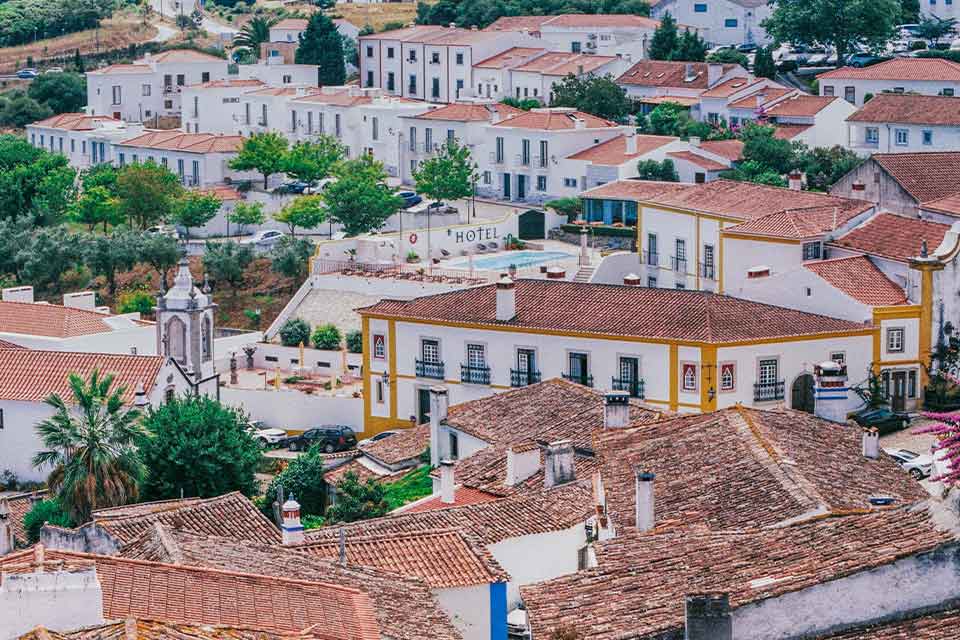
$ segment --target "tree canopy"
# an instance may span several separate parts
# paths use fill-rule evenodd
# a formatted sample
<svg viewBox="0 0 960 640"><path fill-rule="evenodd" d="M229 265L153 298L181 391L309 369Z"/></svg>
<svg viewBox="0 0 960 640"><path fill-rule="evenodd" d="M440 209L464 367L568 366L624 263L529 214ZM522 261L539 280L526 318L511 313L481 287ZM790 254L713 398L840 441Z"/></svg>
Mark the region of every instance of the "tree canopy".
<svg viewBox="0 0 960 640"><path fill-rule="evenodd" d="M298 142L284 155L281 170L289 176L308 183L313 183L330 176L335 165L346 156L345 146L335 137L328 135L320 135L315 140Z"/></svg>
<svg viewBox="0 0 960 640"><path fill-rule="evenodd" d="M194 227L201 227L214 218L222 205L222 200L214 194L197 191L188 191L179 198L174 207L171 219L177 224L184 227L186 231L186 238L190 238L190 229Z"/></svg>
<svg viewBox="0 0 960 640"><path fill-rule="evenodd" d="M299 43L295 56L295 63L300 64L318 65L318 81L320 86L339 86L345 83L346 76L344 60L343 41L333 21L323 13L315 13L310 17L306 30L300 34Z"/></svg>
<svg viewBox="0 0 960 640"><path fill-rule="evenodd" d="M348 471L336 485L337 491L337 500L327 511L325 515L326 519L331 522L351 522L383 516L387 513L388 509L383 485L371 477L362 483L353 471Z"/></svg>
<svg viewBox="0 0 960 640"><path fill-rule="evenodd" d="M472 195L476 177L476 166L471 157L469 147L460 144L455 140L445 142L439 153L422 162L414 174L417 190L433 202L466 198Z"/></svg>
<svg viewBox="0 0 960 640"><path fill-rule="evenodd" d="M265 190L268 186L268 180L271 175L282 171L285 157L289 143L283 135L276 132L265 132L263 133L256 133L245 139L238 154L229 163L229 167L234 170L243 171L255 170L263 175L263 183Z"/></svg>
<svg viewBox="0 0 960 640"><path fill-rule="evenodd" d="M185 191L177 176L168 169L151 161L129 164L120 169L117 178L117 195L121 212L126 218L131 227L145 229L171 216L175 205Z"/></svg>
<svg viewBox="0 0 960 640"><path fill-rule="evenodd" d="M366 153L356 159L345 161L339 164L335 174L338 179L326 187L322 195L328 210L327 214L330 219L342 225L345 233L349 236L358 235L381 228L388 218L402 208L403 202L387 183L387 175L382 164Z"/></svg>
<svg viewBox="0 0 960 640"><path fill-rule="evenodd" d="M297 228L308 229L314 229L326 220L327 213L323 197L319 195L304 195L294 199L273 216L275 220L288 226L291 236L295 237Z"/></svg>
<svg viewBox="0 0 960 640"><path fill-rule="evenodd" d="M611 75L578 77L571 74L553 85L551 106L573 107L579 110L599 117L623 122L633 109L633 105L622 88L617 85L614 79Z"/></svg>
<svg viewBox="0 0 960 640"><path fill-rule="evenodd" d="M47 105L54 114L74 112L80 111L87 101L85 76L79 73L61 72L63 73L45 73L36 78L30 83L27 94L39 103Z"/></svg>

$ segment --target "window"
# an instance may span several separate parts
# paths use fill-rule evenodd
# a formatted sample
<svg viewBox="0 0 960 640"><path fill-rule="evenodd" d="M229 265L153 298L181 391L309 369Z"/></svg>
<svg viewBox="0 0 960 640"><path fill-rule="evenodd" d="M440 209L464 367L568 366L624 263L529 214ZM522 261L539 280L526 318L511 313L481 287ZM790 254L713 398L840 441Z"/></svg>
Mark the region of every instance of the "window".
<svg viewBox="0 0 960 640"><path fill-rule="evenodd" d="M647 254L646 265L657 266L659 263L658 257L657 238L656 234L648 233L647 240Z"/></svg>
<svg viewBox="0 0 960 640"><path fill-rule="evenodd" d="M926 130L922 130L922 144L928 146L933 144L933 131L928 129L924 129Z"/></svg>
<svg viewBox="0 0 960 640"><path fill-rule="evenodd" d="M586 353L576 353L572 352L568 354L568 378L572 381L588 386L592 386L592 381L590 380L588 356Z"/></svg>
<svg viewBox="0 0 960 640"><path fill-rule="evenodd" d="M421 342L421 355L422 359L425 363L438 364L440 363L439 341L431 339L423 339Z"/></svg>
<svg viewBox="0 0 960 640"><path fill-rule="evenodd" d="M395 72L388 72L387 77L387 87L386 87L388 91L395 91Z"/></svg>
<svg viewBox="0 0 960 640"><path fill-rule="evenodd" d="M856 103L856 87L852 86L846 86L844 89L844 99L851 103Z"/></svg>
<svg viewBox="0 0 960 640"><path fill-rule="evenodd" d="M904 87L893 87L893 92L897 94L902 94L906 91Z"/></svg>
<svg viewBox="0 0 960 640"><path fill-rule="evenodd" d="M682 390L686 392L695 392L697 389L697 365L694 363L681 363L682 386Z"/></svg>
<svg viewBox="0 0 960 640"><path fill-rule="evenodd" d="M678 282L675 282L675 289L680 290L685 290L686 286L685 282L680 281L676 281Z"/></svg>
<svg viewBox="0 0 960 640"><path fill-rule="evenodd" d="M571 52L574 53L580 53L581 51L581 42L577 41L573 41L571 44Z"/></svg>
<svg viewBox="0 0 960 640"><path fill-rule="evenodd" d="M313 131L313 112L308 110L307 115L307 133L312 135Z"/></svg>
<svg viewBox="0 0 960 640"><path fill-rule="evenodd" d="M417 131L415 127L411 127L409 134L409 150L414 153L416 150Z"/></svg>
<svg viewBox="0 0 960 640"><path fill-rule="evenodd" d="M577 180L574 178L564 178L563 181L564 187L571 188L576 188L577 186Z"/></svg>
<svg viewBox="0 0 960 640"><path fill-rule="evenodd" d="M492 175L490 171L484 171L483 174L483 183L487 185L491 184L492 182Z"/></svg>
<svg viewBox="0 0 960 640"><path fill-rule="evenodd" d="M448 145L453 144L455 141L455 132L453 129L449 129L448 128L446 137L447 143Z"/></svg>
<svg viewBox="0 0 960 640"><path fill-rule="evenodd" d="M185 84L185 75L183 74L178 74L176 77L176 82L177 86L184 86Z"/></svg>
<svg viewBox="0 0 960 640"><path fill-rule="evenodd" d="M368 45L366 48L366 57L370 58L374 57L374 47ZM392 49L388 51L392 51ZM393 56L389 56L387 57L391 57Z"/></svg>
<svg viewBox="0 0 960 640"><path fill-rule="evenodd" d="M657 278L654 276L648 276L647 283L647 287L650 288L657 288L658 284L657 283Z"/></svg>
<svg viewBox="0 0 960 640"><path fill-rule="evenodd" d="M955 94L955 92L953 88L943 88L941 92L941 95L949 97L953 97Z"/></svg>
<svg viewBox="0 0 960 640"><path fill-rule="evenodd" d="M523 139L522 142L521 164L526 165L530 165L530 140L526 139Z"/></svg>
<svg viewBox="0 0 960 640"><path fill-rule="evenodd" d="M458 433L451 431L449 434L449 449L450 457L455 460L459 458L459 452Z"/></svg>
<svg viewBox="0 0 960 640"><path fill-rule="evenodd" d="M291 132L297 132L297 114L296 110L291 110Z"/></svg>
<svg viewBox="0 0 960 640"><path fill-rule="evenodd" d="M417 59L416 50L410 50L409 53L409 61L414 63Z"/></svg>
<svg viewBox="0 0 960 640"><path fill-rule="evenodd" d="M245 103L244 108L244 121L246 125L251 125L251 107L250 103Z"/></svg>
<svg viewBox="0 0 960 640"><path fill-rule="evenodd" d="M458 65L463 65L464 63L464 54L461 52L459 52L455 54L455 63Z"/></svg>
<svg viewBox="0 0 960 640"><path fill-rule="evenodd" d="M904 350L904 328L898 328L891 328L887 329L887 351L893 353L902 353Z"/></svg>
<svg viewBox="0 0 960 640"><path fill-rule="evenodd" d="M820 259L822 254L820 242L806 242L802 246L803 261Z"/></svg>
<svg viewBox="0 0 960 640"><path fill-rule="evenodd" d="M822 95L825 96L834 96L834 87L831 85L826 85L822 87Z"/></svg>
<svg viewBox="0 0 960 640"><path fill-rule="evenodd" d="M70 152L73 153L75 152L75 141L76 140L72 139L70 141Z"/></svg>
<svg viewBox="0 0 960 640"><path fill-rule="evenodd" d="M774 385L779 382L778 367L778 359L761 359L758 364L758 383L761 385Z"/></svg>
<svg viewBox="0 0 960 640"><path fill-rule="evenodd" d="M112 104L117 105L121 104L122 98L122 90L121 86L112 86Z"/></svg>
<svg viewBox="0 0 960 640"><path fill-rule="evenodd" d="M126 163L125 157L125 153L121 152L118 155L118 163L120 167L124 167Z"/></svg>
<svg viewBox="0 0 960 640"><path fill-rule="evenodd" d="M495 153L496 163L504 163L504 137L497 137L495 143Z"/></svg>
<svg viewBox="0 0 960 640"><path fill-rule="evenodd" d="M201 177L200 175L199 160L192 160L192 185L199 185Z"/></svg>
<svg viewBox="0 0 960 640"><path fill-rule="evenodd" d="M909 143L909 131L906 129L895 129L895 144L899 146L907 146Z"/></svg>
<svg viewBox="0 0 960 640"><path fill-rule="evenodd" d="M263 104L261 108L261 118L260 125L266 127L268 124L268 108L266 104Z"/></svg>
<svg viewBox="0 0 960 640"><path fill-rule="evenodd" d="M373 71L368 70L367 73L366 82L366 86L369 87L373 87L374 85L374 75Z"/></svg>
<svg viewBox="0 0 960 640"><path fill-rule="evenodd" d="M372 118L371 128L372 140L375 141L379 141L379 133L378 120L377 116Z"/></svg>
<svg viewBox="0 0 960 640"><path fill-rule="evenodd" d="M437 77L433 77L432 82L431 93L433 98L440 98L440 79Z"/></svg>
<svg viewBox="0 0 960 640"><path fill-rule="evenodd" d="M142 96L150 96L151 94L151 85L149 84L143 84L141 88L142 92Z"/></svg>
<svg viewBox="0 0 960 640"><path fill-rule="evenodd" d="M282 76L282 83L284 84L288 84L292 83L292 75L287 74Z"/></svg>
<svg viewBox="0 0 960 640"><path fill-rule="evenodd" d="M408 93L415 95L417 92L417 82L416 75L411 74L409 77L408 89Z"/></svg>
<svg viewBox="0 0 960 640"><path fill-rule="evenodd" d="M735 362L720 363L720 391L725 392L734 391L736 386L735 367Z"/></svg>
<svg viewBox="0 0 960 640"><path fill-rule="evenodd" d="M879 127L865 127L865 142L868 144L879 144Z"/></svg>
<svg viewBox="0 0 960 640"><path fill-rule="evenodd" d="M461 90L464 88L464 82L462 79L458 79L457 81L456 79L456 97L460 97Z"/></svg>
<svg viewBox="0 0 960 640"><path fill-rule="evenodd" d="M392 47L388 47L386 51L386 56L389 60L394 58L394 48Z"/></svg>
<svg viewBox="0 0 960 640"><path fill-rule="evenodd" d="M703 263L702 276L706 278L713 279L715 276L715 267L714 246L706 243L703 247Z"/></svg>
<svg viewBox="0 0 960 640"><path fill-rule="evenodd" d="M545 192L547 189L547 176L537 176L536 183L538 191Z"/></svg>
<svg viewBox="0 0 960 640"><path fill-rule="evenodd" d="M831 352L829 356L829 360L838 364L841 365L845 364L845 353L841 351L836 352Z"/></svg>
<svg viewBox="0 0 960 640"><path fill-rule="evenodd" d="M178 176L182 179L184 176L184 160L182 159L178 159L177 162L177 172Z"/></svg>
<svg viewBox="0 0 960 640"><path fill-rule="evenodd" d="M486 368L485 350L485 346L481 344L467 344L467 366L473 368Z"/></svg>
<svg viewBox="0 0 960 640"><path fill-rule="evenodd" d="M373 357L376 359L385 359L385 336L382 334L373 334Z"/></svg>
<svg viewBox="0 0 960 640"><path fill-rule="evenodd" d="M429 128L425 128L424 136L425 140L425 151L429 152L433 147L432 132L432 128L427 127Z"/></svg>
<svg viewBox="0 0 960 640"><path fill-rule="evenodd" d="M341 114L337 113L335 116L335 135L337 138L341 137Z"/></svg>
<svg viewBox="0 0 960 640"><path fill-rule="evenodd" d="M734 18L728 18L724 20L724 28L737 28L738 24L738 20Z"/></svg>
<svg viewBox="0 0 960 640"><path fill-rule="evenodd" d="M539 143L539 150L540 154L539 165L541 167L547 167L548 163L548 141L542 139Z"/></svg>
<svg viewBox="0 0 960 640"><path fill-rule="evenodd" d="M703 3L698 3L694 4L694 12L697 13L706 13L707 11L707 4Z"/></svg>
<svg viewBox="0 0 960 640"><path fill-rule="evenodd" d="M377 403L382 404L384 403L384 384L382 379L378 379L376 382L376 399Z"/></svg>
<svg viewBox="0 0 960 640"><path fill-rule="evenodd" d="M910 370L908 373L908 388L907 393L908 397L913 398L917 397L917 370Z"/></svg>
<svg viewBox="0 0 960 640"><path fill-rule="evenodd" d="M201 75L201 81L202 83L206 83L210 81L210 73L208 72L202 72Z"/></svg>
<svg viewBox="0 0 960 640"><path fill-rule="evenodd" d="M439 52L432 52L431 57L431 64L439 64L440 62L440 56Z"/></svg>

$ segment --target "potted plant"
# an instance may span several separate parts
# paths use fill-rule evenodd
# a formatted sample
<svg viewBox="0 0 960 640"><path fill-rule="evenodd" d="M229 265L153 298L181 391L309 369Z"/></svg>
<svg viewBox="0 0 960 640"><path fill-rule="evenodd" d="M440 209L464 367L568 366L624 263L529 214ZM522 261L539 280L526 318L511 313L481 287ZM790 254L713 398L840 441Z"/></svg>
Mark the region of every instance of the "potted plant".
<svg viewBox="0 0 960 640"><path fill-rule="evenodd" d="M420 259L419 255L415 251L411 250L406 254L406 262L412 264L419 263Z"/></svg>

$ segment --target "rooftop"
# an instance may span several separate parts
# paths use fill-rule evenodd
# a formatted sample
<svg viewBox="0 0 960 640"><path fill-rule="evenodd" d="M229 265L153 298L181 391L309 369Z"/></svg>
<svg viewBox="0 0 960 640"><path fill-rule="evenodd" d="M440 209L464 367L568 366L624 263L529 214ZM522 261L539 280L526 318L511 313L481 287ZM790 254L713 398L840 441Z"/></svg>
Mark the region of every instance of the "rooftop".
<svg viewBox="0 0 960 640"><path fill-rule="evenodd" d="M548 50L543 48L521 47L513 47L495 55L474 64L474 68L488 68L499 69L512 67L528 60L532 57L544 54Z"/></svg>
<svg viewBox="0 0 960 640"><path fill-rule="evenodd" d="M508 105L497 103L451 103L437 109L431 110L413 117L418 119L465 122L491 122L497 113L501 117L520 115L524 111Z"/></svg>
<svg viewBox="0 0 960 640"><path fill-rule="evenodd" d="M820 638L825 640L947 640L953 637L960 623L960 608L952 608L942 611L933 611L905 617L885 623L862 626L858 628L839 632Z"/></svg>
<svg viewBox="0 0 960 640"><path fill-rule="evenodd" d="M549 52L514 68L514 71L523 72L537 72L545 75L564 76L571 74L578 76L591 73L604 66L618 59L613 56L602 56L578 53L560 52Z"/></svg>
<svg viewBox="0 0 960 640"><path fill-rule="evenodd" d="M270 29L287 30L305 30L309 22L309 19L297 18L285 18L272 25Z"/></svg>
<svg viewBox="0 0 960 640"><path fill-rule="evenodd" d="M729 343L774 338L787 338L837 332L863 332L868 330L862 324L701 291L575 283L571 282L523 279L516 282L516 316L510 321L496 321L496 285L487 285L464 290L421 297L408 301L383 300L359 311L363 315L430 322L457 323L494 329L566 331L582 334L714 343Z"/></svg>
<svg viewBox="0 0 960 640"><path fill-rule="evenodd" d="M960 192L938 199L922 203L922 209L926 211L930 211L958 217L960 217Z"/></svg>
<svg viewBox="0 0 960 640"><path fill-rule="evenodd" d="M695 63L664 61L643 60L635 64L617 79L617 84L628 85L701 89L708 90L708 63ZM734 64L722 64L720 73L724 74L739 66ZM688 75L688 68L691 73Z"/></svg>
<svg viewBox="0 0 960 640"><path fill-rule="evenodd" d="M731 169L728 165L722 163L690 151L676 151L672 152L668 152L667 156L673 159L685 161L693 164L707 171L721 171Z"/></svg>
<svg viewBox="0 0 960 640"><path fill-rule="evenodd" d="M775 129L774 132L774 137L783 140L792 140L812 127L812 124L782 124L778 123L773 125Z"/></svg>
<svg viewBox="0 0 960 640"><path fill-rule="evenodd" d="M161 63L181 63L214 62L223 63L226 68L227 62L226 57L220 57L216 56L192 49L172 49L158 53L149 54L137 62L144 62L148 60Z"/></svg>
<svg viewBox="0 0 960 640"><path fill-rule="evenodd" d="M776 238L795 240L818 237L831 232L872 208L869 203L864 202L862 207L852 207L842 208L834 206L825 206L782 210L723 229L723 234L739 234L760 235Z"/></svg>
<svg viewBox="0 0 960 640"><path fill-rule="evenodd" d="M27 541L27 537L24 525L24 517L30 510L34 503L34 499L41 500L46 497L47 491L43 490L35 492L30 492L6 496L8 506L10 510L10 523L16 540L25 545Z"/></svg>
<svg viewBox="0 0 960 640"><path fill-rule="evenodd" d="M725 98L758 84L767 81L762 78L750 78L736 77L717 84L702 93L700 97L709 98Z"/></svg>
<svg viewBox="0 0 960 640"><path fill-rule="evenodd" d="M636 152L627 154L627 136L622 135L592 146L568 156L567 159L589 161L594 164L608 166L618 166L678 140L678 138L669 136L643 135L637 134L633 136L636 141Z"/></svg>
<svg viewBox="0 0 960 640"><path fill-rule="evenodd" d="M759 97L762 105L778 99L797 90L779 86L766 86L747 96L738 99L732 102L727 106L731 109L756 109Z"/></svg>
<svg viewBox="0 0 960 640"><path fill-rule="evenodd" d="M497 122L492 126L540 130L573 130L581 127L587 129L614 128L620 126L613 122L584 112L566 108L536 108L529 111L516 114L508 114L507 117Z"/></svg>
<svg viewBox="0 0 960 640"><path fill-rule="evenodd" d="M818 96L796 93L788 97L779 100L771 105L763 107L767 116L786 117L812 117L841 98L828 96Z"/></svg>
<svg viewBox="0 0 960 640"><path fill-rule="evenodd" d="M834 79L849 80L893 80L916 81L939 81L960 82L960 64L946 59L938 58L928 58L896 57L896 58L866 67L843 67L817 75L818 80L830 80Z"/></svg>
<svg viewBox="0 0 960 640"><path fill-rule="evenodd" d="M82 113L63 113L32 123L31 126L46 127L72 131L84 131L97 129L97 122L108 122L120 124L122 122L109 116L93 116Z"/></svg>
<svg viewBox="0 0 960 640"><path fill-rule="evenodd" d="M484 29L488 31L521 31L526 29L532 33L539 33L543 27L570 28L608 27L615 28L639 28L653 30L659 26L659 21L647 17L631 14L562 14L551 16L503 16Z"/></svg>
<svg viewBox="0 0 960 640"><path fill-rule="evenodd" d="M855 300L869 306L899 305L908 303L904 290L893 282L866 256L852 256L804 263L804 267L812 272L831 285Z"/></svg>
<svg viewBox="0 0 960 640"><path fill-rule="evenodd" d="M229 153L239 151L243 141L243 137L238 135L229 135L202 133L185 133L173 130L174 131L152 131L141 135L115 144L119 146L125 146L151 149L180 151L191 153Z"/></svg>
<svg viewBox="0 0 960 640"><path fill-rule="evenodd" d="M875 162L891 176L908 194L921 203L942 198L960 191L960 152L915 152L913 153L879 153L871 155L871 160Z"/></svg>
<svg viewBox="0 0 960 640"><path fill-rule="evenodd" d="M196 89L240 88L251 88L265 86L262 81L254 78L246 79L233 78L227 79L215 80L199 84L189 85L189 88Z"/></svg>
<svg viewBox="0 0 960 640"><path fill-rule="evenodd" d="M88 335L111 332L113 328L105 321L110 315L60 305L37 303L0 301L0 334L14 334L55 338L71 338Z"/></svg>
<svg viewBox="0 0 960 640"><path fill-rule="evenodd" d="M834 245L889 259L906 262L920 254L921 245L924 239L931 250L938 246L949 229L949 225L881 212L864 223L832 241Z"/></svg>
<svg viewBox="0 0 960 640"><path fill-rule="evenodd" d="M180 640L326 640L328 636L324 631L311 628L300 633L277 632L265 632L261 630L235 626L215 625L180 624L141 618L127 618L126 620L106 622L102 624L66 632L54 631L41 626L21 636L16 640Z"/></svg>
<svg viewBox="0 0 960 640"><path fill-rule="evenodd" d="M847 117L847 122L921 124L947 126L960 126L960 98L951 97L908 94L881 93L875 96L856 112Z"/></svg>
<svg viewBox="0 0 960 640"><path fill-rule="evenodd" d="M706 151L726 158L731 161L737 161L742 159L743 141L732 139L730 140L701 141L700 148Z"/></svg>

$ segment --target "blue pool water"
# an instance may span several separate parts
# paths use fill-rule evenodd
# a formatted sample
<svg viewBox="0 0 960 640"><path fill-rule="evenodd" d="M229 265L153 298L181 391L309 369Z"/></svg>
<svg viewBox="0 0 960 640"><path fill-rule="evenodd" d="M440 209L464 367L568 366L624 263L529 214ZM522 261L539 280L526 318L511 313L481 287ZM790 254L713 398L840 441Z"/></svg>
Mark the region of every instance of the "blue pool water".
<svg viewBox="0 0 960 640"><path fill-rule="evenodd" d="M479 270L493 270L506 269L511 265L522 267L530 266L565 258L571 258L572 254L556 251L512 251L510 252L484 257L476 257L473 261L473 268ZM470 262L465 259L449 266L459 268L467 268Z"/></svg>

